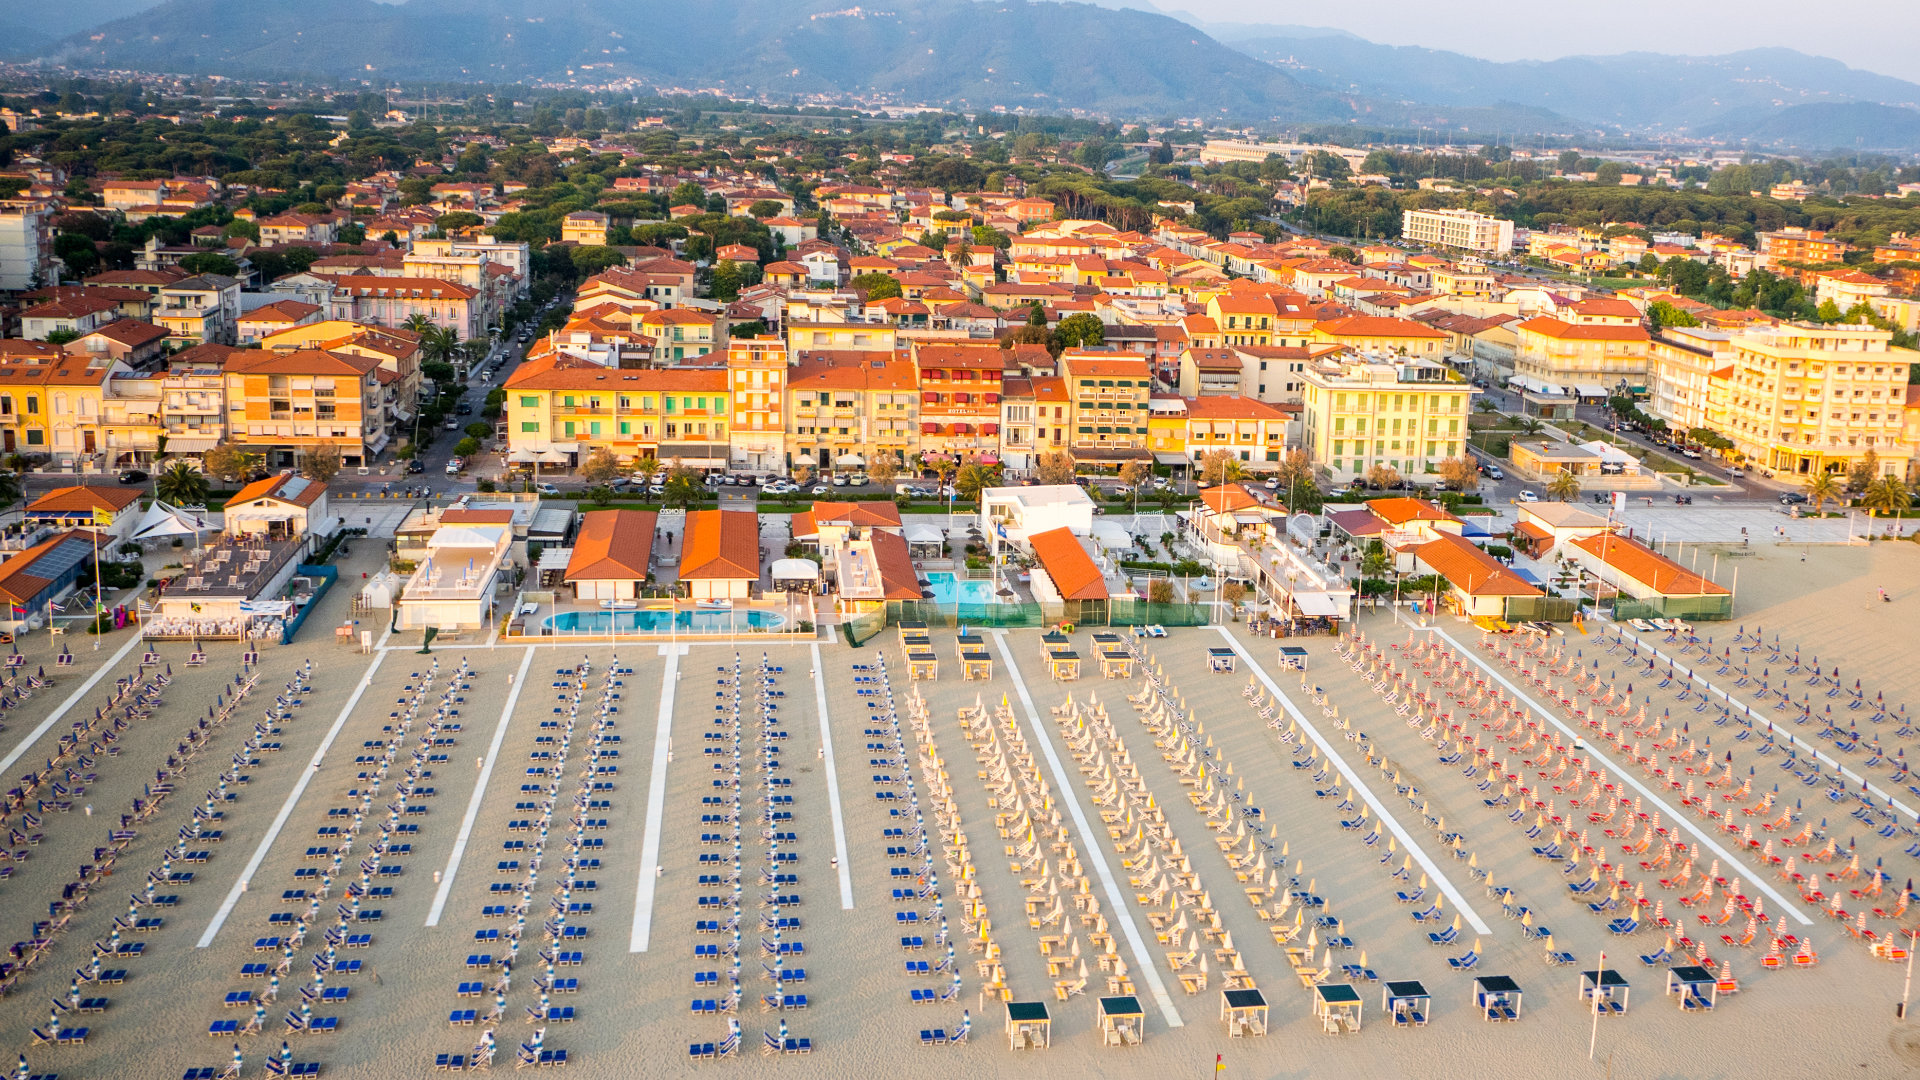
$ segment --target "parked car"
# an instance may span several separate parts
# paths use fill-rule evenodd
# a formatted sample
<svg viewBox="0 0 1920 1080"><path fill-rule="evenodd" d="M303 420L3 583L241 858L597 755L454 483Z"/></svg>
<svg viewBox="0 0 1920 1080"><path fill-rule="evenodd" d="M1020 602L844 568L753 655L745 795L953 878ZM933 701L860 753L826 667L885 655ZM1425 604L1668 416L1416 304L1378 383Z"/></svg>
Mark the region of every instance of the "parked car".
<svg viewBox="0 0 1920 1080"><path fill-rule="evenodd" d="M1277 491L1280 485L1278 477L1271 477L1266 480L1263 485L1266 490L1271 491Z"/></svg>
<svg viewBox="0 0 1920 1080"><path fill-rule="evenodd" d="M817 484L811 490L811 494L816 497L828 494L831 489L829 485L823 484Z"/></svg>
<svg viewBox="0 0 1920 1080"><path fill-rule="evenodd" d="M658 497L664 495L664 485L659 483L649 483L646 488L647 492L650 496Z"/></svg>
<svg viewBox="0 0 1920 1080"><path fill-rule="evenodd" d="M837 487L844 487L849 485L849 477L844 474L838 474L832 477L831 482L832 486Z"/></svg>
<svg viewBox="0 0 1920 1080"><path fill-rule="evenodd" d="M552 496L556 496L560 494L559 490L554 484L542 482L535 485L535 490L538 494Z"/></svg>
<svg viewBox="0 0 1920 1080"><path fill-rule="evenodd" d="M1523 503L1536 503L1540 501L1538 495L1534 492L1530 490L1522 490L1518 496L1518 500Z"/></svg>
<svg viewBox="0 0 1920 1080"><path fill-rule="evenodd" d="M1744 478L1746 474L1745 470L1739 467L1730 467L1728 470L1729 477L1736 478Z"/></svg>
<svg viewBox="0 0 1920 1080"><path fill-rule="evenodd" d="M1482 474L1488 478L1494 480L1505 480L1505 472L1496 466L1489 465L1482 468Z"/></svg>
<svg viewBox="0 0 1920 1080"><path fill-rule="evenodd" d="M144 483L150 478L147 472L135 469L123 471L119 476L119 482L123 484L129 484Z"/></svg>

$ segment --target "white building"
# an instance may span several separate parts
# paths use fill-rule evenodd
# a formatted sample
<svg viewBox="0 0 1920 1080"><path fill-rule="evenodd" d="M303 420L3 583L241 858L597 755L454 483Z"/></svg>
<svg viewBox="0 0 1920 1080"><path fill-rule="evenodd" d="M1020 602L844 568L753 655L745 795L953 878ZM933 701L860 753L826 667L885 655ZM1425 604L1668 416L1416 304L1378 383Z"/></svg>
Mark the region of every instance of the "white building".
<svg viewBox="0 0 1920 1080"><path fill-rule="evenodd" d="M444 631L485 627L494 602L512 543L511 527L496 525L443 525L428 542L426 555L407 582L398 602L397 629L406 630L434 627Z"/></svg>
<svg viewBox="0 0 1920 1080"><path fill-rule="evenodd" d="M0 200L0 291L28 290L51 282L52 209L43 203L24 200Z"/></svg>
<svg viewBox="0 0 1920 1080"><path fill-rule="evenodd" d="M982 528L991 536L999 535L1001 542L1025 543L1031 535L1059 528L1068 528L1075 536L1084 537L1091 535L1094 504L1088 493L1076 484L989 488L982 491L980 515Z"/></svg>
<svg viewBox="0 0 1920 1080"><path fill-rule="evenodd" d="M1402 239L1423 245L1461 250L1505 254L1513 250L1513 222L1461 209L1403 210Z"/></svg>

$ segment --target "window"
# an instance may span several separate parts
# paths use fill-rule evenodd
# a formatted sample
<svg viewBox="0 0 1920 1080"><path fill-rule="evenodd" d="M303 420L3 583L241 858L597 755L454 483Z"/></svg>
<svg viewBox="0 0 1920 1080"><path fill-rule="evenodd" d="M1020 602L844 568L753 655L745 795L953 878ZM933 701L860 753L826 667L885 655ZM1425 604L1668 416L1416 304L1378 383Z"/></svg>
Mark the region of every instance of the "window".
<svg viewBox="0 0 1920 1080"><path fill-rule="evenodd" d="M520 429L522 433L536 433L540 431L540 426L539 422L531 421L522 421Z"/></svg>
<svg viewBox="0 0 1920 1080"><path fill-rule="evenodd" d="M601 434L601 422L592 420L589 424L589 435L597 436Z"/></svg>
<svg viewBox="0 0 1920 1080"><path fill-rule="evenodd" d="M29 429L26 433L26 443L29 445L42 445L44 442L44 432L37 429ZM29 399L30 402L34 399Z"/></svg>
<svg viewBox="0 0 1920 1080"><path fill-rule="evenodd" d="M571 421L566 421L563 426L563 434L570 437L575 434L575 423Z"/></svg>

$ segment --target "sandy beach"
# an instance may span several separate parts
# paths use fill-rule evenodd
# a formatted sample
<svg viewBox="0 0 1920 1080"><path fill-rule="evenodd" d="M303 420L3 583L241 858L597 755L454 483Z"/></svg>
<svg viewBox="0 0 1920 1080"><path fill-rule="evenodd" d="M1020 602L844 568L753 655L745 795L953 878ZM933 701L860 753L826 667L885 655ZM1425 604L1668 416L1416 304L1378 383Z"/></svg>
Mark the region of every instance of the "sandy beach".
<svg viewBox="0 0 1920 1080"><path fill-rule="evenodd" d="M1286 849L1282 880L1296 867L1354 943L1334 964L1365 962L1383 980L1421 979L1433 996L1426 1027L1395 1031L1380 1013L1381 984L1360 981L1364 1031L1323 1036L1304 991L1179 775L1128 700L1146 681L1101 679L1086 628L1072 636L1087 665L1077 683L1050 681L1035 630L986 634L994 677L963 682L951 631L932 632L941 677L922 684L931 738L906 732L909 763L931 748L944 759L1015 999L1047 1001L1054 1018L1050 1050L1009 1051L1002 1016L964 949L958 1002L912 1005L908 990L942 983L904 974L886 829L898 826L872 777L901 772L868 747L877 700L853 682L883 655L897 706L914 690L891 629L864 647L707 643L537 647L392 639L366 655L320 631L347 616L341 589L296 644L263 651L257 691L208 741L48 952L0 1003L0 1041L40 1075L171 1079L196 1066L226 1067L239 1040L248 1077L264 1075L341 892L336 888L282 984L261 1036L208 1036L209 1024L253 1015L223 999L267 982L242 976L277 914L305 909L283 898L341 817L415 695L428 703L405 734L395 783L463 659L473 676L419 781L403 843L363 906L382 913L351 928L372 941L337 953L363 969L326 980L351 992L313 1011L340 1018L337 1033L291 1035L292 1055L342 1079L429 1074L436 1054L469 1052L483 1027L449 1024L454 1009L490 1010L493 996L458 997L459 983L498 976L467 967L477 932L506 924L483 913L528 868L502 872L538 792L566 697L554 686L586 663L582 717L592 714L617 655L619 676L595 805L593 891L575 890L578 992L552 997L576 1018L547 1025L543 1047L567 1050L569 1074L602 1077L730 1072L856 1077L880 1055L911 1075L1208 1075L1218 1054L1229 1076L1564 1074L1720 1077L1774 1075L1812 1060L1820 1073L1896 1077L1920 1069L1920 1032L1893 1019L1904 968L1878 960L1729 833L1704 829L1732 853L1721 873L1775 889L1766 913L1819 950L1817 967L1763 972L1763 947L1727 948L1696 919L1635 865L1628 875L1708 939L1742 986L1707 1015L1683 1014L1639 956L1661 946L1656 928L1620 938L1570 896L1559 864L1533 858L1524 832L1335 653L1334 638L1307 639L1308 679L1279 667L1274 643L1232 626L1178 630L1139 645L1192 715L1222 781ZM694 955L703 894L702 839L719 758L705 753L736 646L746 666L776 664L774 724L762 726L748 698L742 742L751 765L775 730L791 808L794 938L805 942L806 1010L762 1012L758 949L743 950L742 1050L730 1061L688 1061L688 1043L722 1040L727 1018L690 1012L695 972L724 966ZM1920 553L1904 543L1843 547L1759 547L1739 562L1737 618L1696 628L1718 656L1742 627L1841 674L1842 697L1795 680L1817 709L1845 702L1856 677L1868 697L1920 709L1920 675L1903 662L1920 593ZM958 711L1004 701L1033 749L1146 1011L1143 1045L1103 1049L1094 1022L1101 984L1061 1002L1023 911L1023 887L993 832L995 811ZM1165 958L1054 709L1098 701L1272 1010L1267 1036L1229 1039L1220 1020L1219 968L1206 992L1187 994ZM153 715L134 723L70 812L41 814L40 839L0 885L8 943L24 939L194 722L241 671L238 646L210 645L205 666L185 667L185 645L159 649L173 677ZM31 1034L140 887L281 688L310 660L314 684L224 808L223 834L170 907L139 907L159 919L120 985L82 987L110 1004L61 1023L91 1028L85 1045L33 1046ZM1891 874L1887 904L1916 868L1905 832L1884 838L1736 733L1642 674L1596 625L1549 641L1666 714L1750 787L1749 807L1779 783L1773 813L1801 804L1793 829L1825 819L1843 855L1818 871L1843 871L1847 842ZM0 740L11 786L139 665L127 634L73 639L74 667L54 669L57 644L38 634L20 650L55 683L8 712ZM1880 738L1880 766L1869 749L1842 750L1753 694L1764 655L1738 653L1752 669L1748 687L1701 673L1910 807L1920 804L1889 764L1920 741L1853 710L1846 720ZM1477 868L1514 890L1577 963L1553 967L1440 837L1455 832ZM1479 974L1510 975L1526 993L1517 1023L1488 1024L1470 1004L1471 977L1447 966L1479 937ZM1578 998L1579 975L1604 953L1633 987L1627 1014L1601 1020L1590 1064L1591 1014ZM1461 947L1435 948L1397 899L1429 866L1428 892L1466 920ZM519 963L508 992L496 1071L533 1035L537 964ZM744 772L745 940L753 946L764 857L751 767ZM1309 727L1326 743L1316 760L1356 779L1338 798L1315 798L1314 770L1290 767ZM1518 680L1465 623L1441 622L1464 661ZM559 861L553 840L532 900L524 955L537 948ZM808 1056L762 1056L761 1036L782 1018L815 1048ZM1448 640L1381 614L1360 626L1376 643ZM968 1046L922 1048L921 1028L958 1029L963 1006L974 1022ZM575 736L554 823L565 825L586 752ZM1382 841L1342 828L1341 802L1369 804ZM1209 672L1209 649L1244 649L1231 675ZM1270 727L1246 693L1252 678L1257 696L1285 698ZM1867 921L1878 934L1920 921L1920 913ZM1676 806L1664 823L1706 819ZM1348 728L1314 702L1316 687ZM1391 875L1413 854L1411 881ZM1385 756L1401 779L1365 760Z"/></svg>

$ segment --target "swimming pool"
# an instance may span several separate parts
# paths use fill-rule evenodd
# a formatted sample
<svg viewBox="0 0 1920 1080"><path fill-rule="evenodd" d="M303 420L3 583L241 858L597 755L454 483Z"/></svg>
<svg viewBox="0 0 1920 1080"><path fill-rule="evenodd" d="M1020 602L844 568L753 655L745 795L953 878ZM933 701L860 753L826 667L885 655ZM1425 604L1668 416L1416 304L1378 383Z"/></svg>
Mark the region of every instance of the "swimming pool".
<svg viewBox="0 0 1920 1080"><path fill-rule="evenodd" d="M749 609L742 611L712 610L693 611L681 610L676 616L666 610L618 611L563 611L548 617L543 624L550 632L557 634L664 634L669 633L668 620L673 616L675 632L717 634L755 630L778 631L785 627L787 616L776 612Z"/></svg>
<svg viewBox="0 0 1920 1080"><path fill-rule="evenodd" d="M985 579L958 579L953 572L938 571L927 573L928 589L932 594L932 601L939 605L953 605L957 604L978 605L998 603L993 582Z"/></svg>

